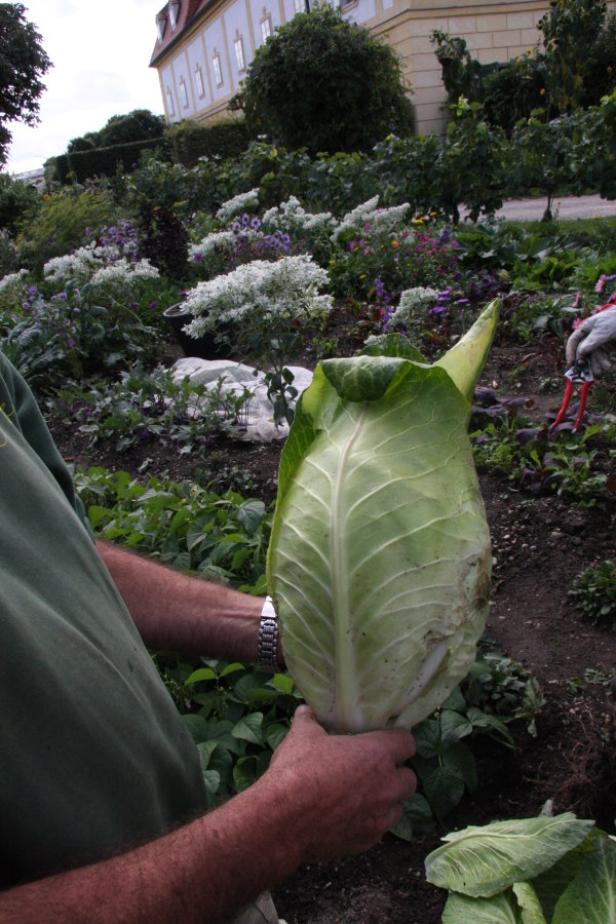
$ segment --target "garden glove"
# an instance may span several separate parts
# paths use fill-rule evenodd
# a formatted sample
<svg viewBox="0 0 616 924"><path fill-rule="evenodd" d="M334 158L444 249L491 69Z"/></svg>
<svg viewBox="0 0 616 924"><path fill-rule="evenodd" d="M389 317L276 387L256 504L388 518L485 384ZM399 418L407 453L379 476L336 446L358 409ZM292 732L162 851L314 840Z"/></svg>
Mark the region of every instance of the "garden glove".
<svg viewBox="0 0 616 924"><path fill-rule="evenodd" d="M599 377L608 370L616 360L616 306L594 314L585 319L569 338L566 345L566 360L569 367L573 365L575 361L588 361L594 378Z"/></svg>

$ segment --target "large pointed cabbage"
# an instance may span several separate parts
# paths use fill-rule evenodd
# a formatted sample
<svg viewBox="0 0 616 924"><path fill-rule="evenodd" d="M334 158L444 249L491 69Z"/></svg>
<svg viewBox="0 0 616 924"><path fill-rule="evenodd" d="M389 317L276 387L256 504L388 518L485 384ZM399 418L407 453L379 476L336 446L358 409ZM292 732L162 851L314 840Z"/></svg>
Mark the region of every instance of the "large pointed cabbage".
<svg viewBox="0 0 616 924"><path fill-rule="evenodd" d="M392 725L410 727L438 708L469 669L487 615L491 553L489 535L467 432L472 391L490 345L496 323L497 305L492 303L461 342L433 366L401 357L367 356L322 361L310 386L303 394L281 459L278 498L268 558L268 581L281 624L284 655L292 677L324 726L338 732L358 732Z"/></svg>

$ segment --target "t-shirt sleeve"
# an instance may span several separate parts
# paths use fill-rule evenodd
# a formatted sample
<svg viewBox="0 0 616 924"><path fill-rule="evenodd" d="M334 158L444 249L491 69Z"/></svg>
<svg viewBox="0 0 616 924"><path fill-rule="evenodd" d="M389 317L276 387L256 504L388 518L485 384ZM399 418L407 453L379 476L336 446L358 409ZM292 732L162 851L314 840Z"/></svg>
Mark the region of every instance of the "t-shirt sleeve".
<svg viewBox="0 0 616 924"><path fill-rule="evenodd" d="M21 375L4 355L0 351L0 407L51 472L74 509L90 533L91 533L85 509L75 492L72 476L57 448L36 401L29 387Z"/></svg>

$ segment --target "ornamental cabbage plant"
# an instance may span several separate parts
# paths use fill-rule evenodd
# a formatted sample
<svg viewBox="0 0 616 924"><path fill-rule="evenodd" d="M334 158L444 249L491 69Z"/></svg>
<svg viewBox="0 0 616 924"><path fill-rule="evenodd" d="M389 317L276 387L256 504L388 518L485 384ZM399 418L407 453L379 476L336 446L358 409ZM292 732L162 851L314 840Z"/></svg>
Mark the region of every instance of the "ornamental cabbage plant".
<svg viewBox="0 0 616 924"><path fill-rule="evenodd" d="M320 722L334 732L358 732L390 726L412 727L439 707L469 670L488 610L491 554L489 533L467 432L472 394L495 330L498 307L496 301L486 308L465 337L432 366L419 357L365 355L347 359L327 359L317 367L311 386L303 393L281 458L277 504L268 556L268 583L281 624L283 651L290 673Z"/></svg>

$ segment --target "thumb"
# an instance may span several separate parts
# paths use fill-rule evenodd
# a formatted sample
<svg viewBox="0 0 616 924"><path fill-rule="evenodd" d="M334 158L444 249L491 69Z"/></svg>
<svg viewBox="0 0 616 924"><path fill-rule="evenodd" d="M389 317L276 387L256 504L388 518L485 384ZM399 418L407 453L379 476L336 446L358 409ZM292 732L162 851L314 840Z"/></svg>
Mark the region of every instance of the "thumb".
<svg viewBox="0 0 616 924"><path fill-rule="evenodd" d="M306 704L302 704L296 708L293 718L292 727L296 730L306 730L315 726L320 727L316 721L316 718L311 708Z"/></svg>
<svg viewBox="0 0 616 924"><path fill-rule="evenodd" d="M590 316L582 322L582 323L569 337L566 344L566 360L568 365L572 365L575 361L579 345L584 338L590 333L596 321L596 316Z"/></svg>

